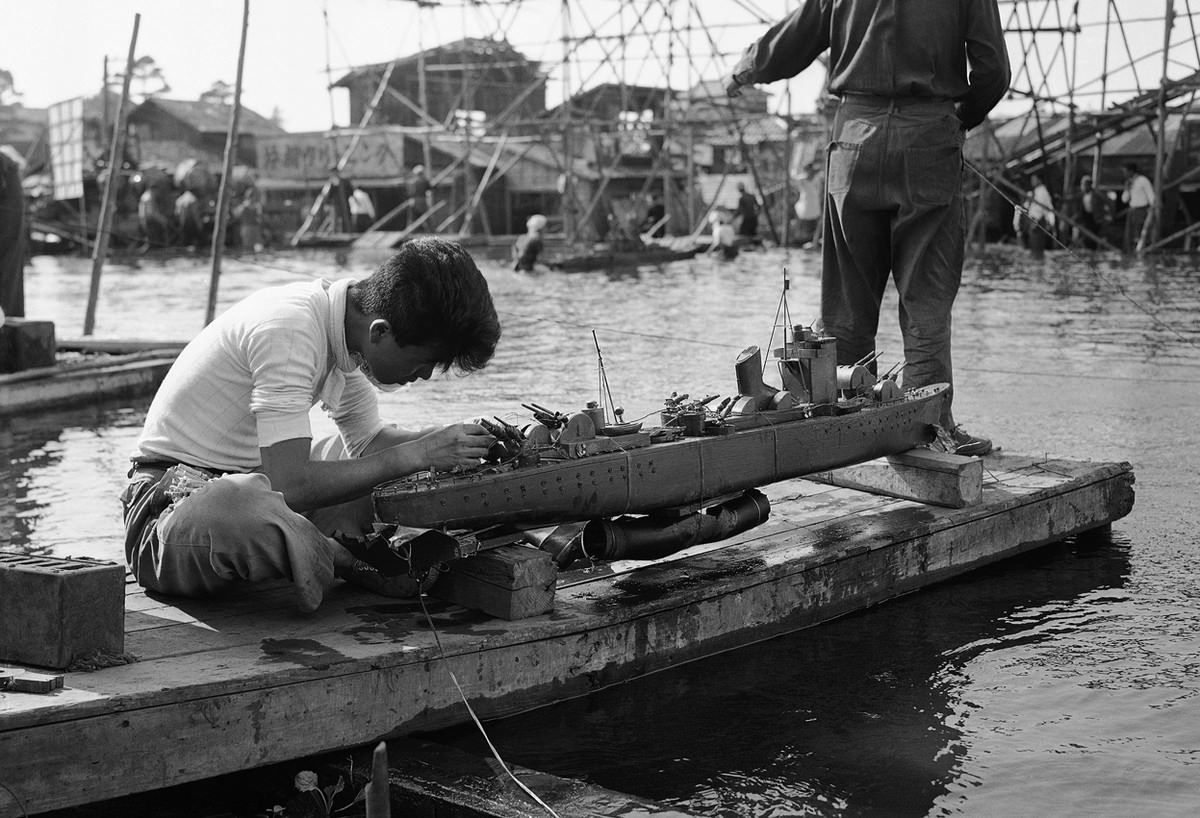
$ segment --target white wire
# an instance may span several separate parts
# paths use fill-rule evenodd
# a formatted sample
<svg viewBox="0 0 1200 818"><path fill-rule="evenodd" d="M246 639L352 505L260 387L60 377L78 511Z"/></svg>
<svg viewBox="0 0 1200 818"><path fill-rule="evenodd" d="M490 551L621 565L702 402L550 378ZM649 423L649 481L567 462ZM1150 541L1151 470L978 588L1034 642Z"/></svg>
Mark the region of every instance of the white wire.
<svg viewBox="0 0 1200 818"><path fill-rule="evenodd" d="M437 630L425 604L424 595L420 594L418 598L423 612L427 620L443 663L470 716L493 755L504 771L515 783L550 815L559 818L558 814L531 789L516 777L506 762L502 759L472 707L450 666Z"/></svg>

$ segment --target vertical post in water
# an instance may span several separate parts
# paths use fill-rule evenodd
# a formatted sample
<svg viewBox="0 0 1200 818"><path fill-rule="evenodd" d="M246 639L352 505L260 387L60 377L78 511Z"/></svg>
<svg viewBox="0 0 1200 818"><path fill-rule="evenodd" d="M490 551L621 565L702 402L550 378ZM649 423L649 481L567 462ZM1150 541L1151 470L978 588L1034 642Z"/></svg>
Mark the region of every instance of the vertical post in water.
<svg viewBox="0 0 1200 818"><path fill-rule="evenodd" d="M1166 178L1166 147L1168 119L1167 114L1167 96L1168 70L1170 63L1171 35L1175 15L1174 0L1166 0L1162 56L1162 72L1158 94L1156 115L1157 123L1157 133L1154 175L1154 199L1151 204L1150 218L1153 224L1144 226L1141 237L1137 239L1137 250L1140 252L1163 236L1166 228L1163 200L1163 188Z"/></svg>
<svg viewBox="0 0 1200 818"><path fill-rule="evenodd" d="M250 0L244 0L243 19L232 110L225 148L223 170L219 191L212 249L212 269L206 314L205 325L211 323L215 316L222 253L226 235L234 160L237 148L245 51L247 37Z"/></svg>
<svg viewBox="0 0 1200 818"><path fill-rule="evenodd" d="M141 15L135 12L133 29L125 67L120 104L113 127L109 158L108 173L100 212L98 234L93 253L92 273L83 331L84 336L93 334L101 273L107 252L108 240L112 222L116 191L119 183L121 167L123 163L126 125L126 112ZM107 89L103 90L106 99Z"/></svg>

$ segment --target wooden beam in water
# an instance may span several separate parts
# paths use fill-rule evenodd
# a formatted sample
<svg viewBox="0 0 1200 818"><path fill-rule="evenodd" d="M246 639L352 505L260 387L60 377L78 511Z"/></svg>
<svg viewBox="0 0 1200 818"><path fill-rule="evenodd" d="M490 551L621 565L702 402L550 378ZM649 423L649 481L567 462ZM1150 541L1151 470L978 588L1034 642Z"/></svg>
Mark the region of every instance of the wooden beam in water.
<svg viewBox="0 0 1200 818"><path fill-rule="evenodd" d="M978 458L938 452L927 449L914 449L894 456L872 460L864 463L811 475L806 480L951 508L962 508L978 504L982 498L983 461Z"/></svg>

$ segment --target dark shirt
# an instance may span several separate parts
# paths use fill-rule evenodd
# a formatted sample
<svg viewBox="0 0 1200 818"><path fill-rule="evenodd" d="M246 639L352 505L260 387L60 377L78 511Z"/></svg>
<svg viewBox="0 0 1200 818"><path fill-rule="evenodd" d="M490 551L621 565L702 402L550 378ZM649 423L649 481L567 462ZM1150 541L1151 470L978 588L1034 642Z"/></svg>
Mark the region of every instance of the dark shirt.
<svg viewBox="0 0 1200 818"><path fill-rule="evenodd" d="M541 236L527 233L517 238L513 246L514 270L522 271L532 271L543 247Z"/></svg>
<svg viewBox="0 0 1200 818"><path fill-rule="evenodd" d="M740 84L768 83L796 75L829 48L829 89L834 95L861 94L892 98L914 97L957 101L958 116L966 129L979 124L1006 92L1011 74L996 0L807 0L802 6L772 28L750 47L732 74Z"/></svg>

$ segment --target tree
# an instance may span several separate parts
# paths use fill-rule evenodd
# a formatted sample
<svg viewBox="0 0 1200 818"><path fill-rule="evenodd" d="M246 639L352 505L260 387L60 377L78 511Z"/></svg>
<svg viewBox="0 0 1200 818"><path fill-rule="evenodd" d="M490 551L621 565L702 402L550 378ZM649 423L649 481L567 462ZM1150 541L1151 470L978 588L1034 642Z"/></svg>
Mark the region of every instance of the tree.
<svg viewBox="0 0 1200 818"><path fill-rule="evenodd" d="M217 80L209 89L201 94L199 98L201 102L212 104L227 105L232 104L232 100L235 90L233 86L221 80Z"/></svg>
<svg viewBox="0 0 1200 818"><path fill-rule="evenodd" d="M157 64L153 57L147 55L138 58L133 65L131 81L131 89L133 82L137 84L136 90L131 90L131 95L137 95L143 101L152 97L169 92L171 89L164 76L162 70ZM112 75L110 83L119 86L123 83L124 77L123 71Z"/></svg>

